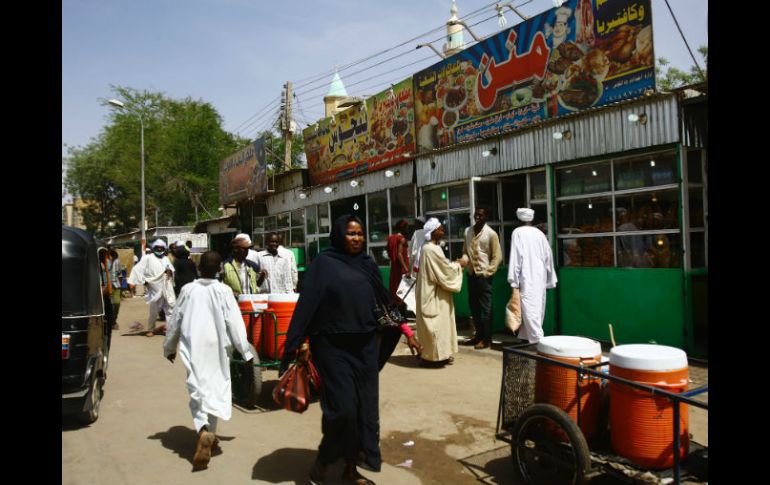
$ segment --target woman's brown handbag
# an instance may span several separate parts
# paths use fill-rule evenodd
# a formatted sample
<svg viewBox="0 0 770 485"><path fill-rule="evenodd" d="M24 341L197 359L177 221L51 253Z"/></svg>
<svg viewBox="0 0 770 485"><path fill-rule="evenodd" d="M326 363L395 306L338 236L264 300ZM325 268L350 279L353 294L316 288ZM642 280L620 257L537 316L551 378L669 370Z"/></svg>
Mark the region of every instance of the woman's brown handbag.
<svg viewBox="0 0 770 485"><path fill-rule="evenodd" d="M296 361L281 377L272 394L274 402L280 406L288 410L300 413L304 412L308 408L310 401L310 388L312 387L316 392L320 392L321 388L321 378L316 368L310 359L311 356L308 344L304 343L301 348Z"/></svg>

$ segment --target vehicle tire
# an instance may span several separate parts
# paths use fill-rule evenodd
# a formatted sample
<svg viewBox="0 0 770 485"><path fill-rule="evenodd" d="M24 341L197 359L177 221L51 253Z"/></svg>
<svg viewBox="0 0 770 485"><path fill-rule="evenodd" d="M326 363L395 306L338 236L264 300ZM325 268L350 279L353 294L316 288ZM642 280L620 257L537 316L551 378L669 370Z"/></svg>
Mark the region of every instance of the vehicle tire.
<svg viewBox="0 0 770 485"><path fill-rule="evenodd" d="M77 415L78 420L84 424L92 424L98 419L99 415L100 404L102 399L104 381L97 376L95 370L92 374L90 388L86 398L90 400L91 406L89 410L81 412Z"/></svg>
<svg viewBox="0 0 770 485"><path fill-rule="evenodd" d="M557 407L549 404L534 404L526 409L518 419L513 429L511 446L514 474L518 482L535 485L582 485L591 465L590 451L584 436L575 422L563 411Z"/></svg>

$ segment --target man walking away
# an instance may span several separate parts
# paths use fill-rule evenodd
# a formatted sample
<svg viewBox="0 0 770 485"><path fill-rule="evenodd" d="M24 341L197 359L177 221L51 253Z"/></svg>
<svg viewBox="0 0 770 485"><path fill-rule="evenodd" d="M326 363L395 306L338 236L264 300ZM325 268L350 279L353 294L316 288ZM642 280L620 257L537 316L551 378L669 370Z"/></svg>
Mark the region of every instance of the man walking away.
<svg viewBox="0 0 770 485"><path fill-rule="evenodd" d="M465 234L462 259L467 263L469 288L469 303L476 330L475 336L463 345L474 345L474 349L482 349L490 347L492 335L492 279L502 259L502 254L498 236L494 230L486 224L488 217L488 212L484 207L476 208L474 215L475 224L465 230Z"/></svg>
<svg viewBox="0 0 770 485"><path fill-rule="evenodd" d="M534 210L527 208L519 208L517 212L517 217L526 224L513 230L511 238L511 248L508 275L508 281L512 288L519 288L521 301L522 325L519 331L518 338L533 343L538 343L544 334L542 329L546 302L546 289L555 288L557 283L557 278L554 267L551 247L542 231L531 225L534 218Z"/></svg>
<svg viewBox="0 0 770 485"><path fill-rule="evenodd" d="M247 365L253 365L254 354L247 338L240 311L230 288L214 279L222 260L218 253L210 251L201 255L200 270L202 278L186 285L182 288L176 308L169 320L163 347L164 356L173 364L178 350L187 374L187 386L190 397L189 405L198 439L193 461L193 471L207 468L213 448L219 447L216 432L218 418L228 421L231 417L232 399L229 359L234 348L243 355Z"/></svg>

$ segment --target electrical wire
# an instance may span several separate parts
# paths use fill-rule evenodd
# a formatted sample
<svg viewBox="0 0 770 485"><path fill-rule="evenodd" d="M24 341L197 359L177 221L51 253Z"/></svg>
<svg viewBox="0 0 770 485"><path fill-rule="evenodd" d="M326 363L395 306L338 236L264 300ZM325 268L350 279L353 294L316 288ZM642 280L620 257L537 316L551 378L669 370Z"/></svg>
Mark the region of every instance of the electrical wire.
<svg viewBox="0 0 770 485"><path fill-rule="evenodd" d="M699 65L687 41L675 15L668 1L669 0L664 0L679 32L692 59L697 69L700 74L703 81L705 81L706 77Z"/></svg>

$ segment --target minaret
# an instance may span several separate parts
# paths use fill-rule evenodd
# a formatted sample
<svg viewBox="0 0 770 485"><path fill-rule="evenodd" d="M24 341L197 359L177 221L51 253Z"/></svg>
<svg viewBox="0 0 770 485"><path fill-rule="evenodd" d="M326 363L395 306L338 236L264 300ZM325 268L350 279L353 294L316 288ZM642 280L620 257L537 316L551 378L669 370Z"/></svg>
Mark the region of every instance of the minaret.
<svg viewBox="0 0 770 485"><path fill-rule="evenodd" d="M335 71L334 77L331 83L329 91L323 99L325 107L325 117L329 117L334 113L338 112L337 108L340 103L348 97L345 87L337 71Z"/></svg>
<svg viewBox="0 0 770 485"><path fill-rule="evenodd" d="M447 43L444 44L443 49L444 55L447 57L452 55L464 49L465 46L463 38L463 26L454 22L458 21L457 14L458 10L454 0L452 0L452 5L450 11L452 15L447 24Z"/></svg>

